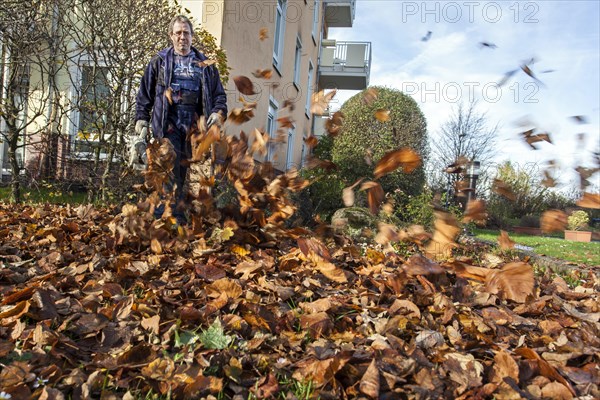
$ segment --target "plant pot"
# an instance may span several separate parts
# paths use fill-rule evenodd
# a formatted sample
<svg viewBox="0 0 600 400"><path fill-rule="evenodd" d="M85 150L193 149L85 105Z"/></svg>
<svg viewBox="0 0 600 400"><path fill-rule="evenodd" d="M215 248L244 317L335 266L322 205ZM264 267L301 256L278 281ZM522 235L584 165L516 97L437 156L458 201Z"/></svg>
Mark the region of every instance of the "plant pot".
<svg viewBox="0 0 600 400"><path fill-rule="evenodd" d="M530 227L514 226L513 229L514 233L519 233L531 235L542 235L542 233L543 233L541 228Z"/></svg>
<svg viewBox="0 0 600 400"><path fill-rule="evenodd" d="M568 240L582 242L589 242L591 241L592 233L591 231L579 231L565 230L564 233L565 236L565 240Z"/></svg>

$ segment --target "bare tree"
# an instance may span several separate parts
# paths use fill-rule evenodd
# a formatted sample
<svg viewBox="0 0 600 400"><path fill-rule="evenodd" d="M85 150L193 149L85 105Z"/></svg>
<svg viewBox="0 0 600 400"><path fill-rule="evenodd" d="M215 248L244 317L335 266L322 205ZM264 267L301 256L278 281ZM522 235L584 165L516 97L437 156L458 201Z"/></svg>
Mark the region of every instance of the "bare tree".
<svg viewBox="0 0 600 400"><path fill-rule="evenodd" d="M72 154L76 154L79 160L92 164L87 173L88 201L97 194L102 201L107 199L110 177L115 174L124 155L126 137L133 129L133 120L135 112L135 98L144 68L157 52L168 45L168 22L181 11L179 7L166 0L75 0L79 11L72 14L72 22L69 27L68 38L74 50L69 55L70 63L74 65L77 72L71 75L72 85L77 88L77 95L71 104L77 112L73 114L72 126L77 126L76 136L72 143Z"/></svg>
<svg viewBox="0 0 600 400"><path fill-rule="evenodd" d="M34 147L46 142L45 138L49 131L46 122L50 115L58 119L58 108L54 106L56 98L55 77L61 67L54 60L58 57L56 44L60 42L57 20L62 2L57 0L35 0L27 2L9 1L0 3L0 131L0 139L7 144L8 167L11 171L11 196L14 201L21 201L21 174L25 165L25 155L24 148L27 144Z"/></svg>
<svg viewBox="0 0 600 400"><path fill-rule="evenodd" d="M485 113L478 112L476 99L466 104L462 103L458 104L449 118L442 126L438 134L431 138L431 148L432 152L429 167L429 177L432 188L445 191L449 185L453 185L460 178L460 174L446 174L446 168L461 159L472 161L477 160L482 164L482 174L484 174L487 166L494 155L498 129L498 125L491 126Z"/></svg>

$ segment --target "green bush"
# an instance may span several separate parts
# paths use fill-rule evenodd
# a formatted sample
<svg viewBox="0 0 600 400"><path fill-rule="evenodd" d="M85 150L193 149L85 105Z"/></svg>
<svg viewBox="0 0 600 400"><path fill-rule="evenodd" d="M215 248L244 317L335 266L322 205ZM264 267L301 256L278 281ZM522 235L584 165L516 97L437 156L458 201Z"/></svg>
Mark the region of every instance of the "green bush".
<svg viewBox="0 0 600 400"><path fill-rule="evenodd" d="M339 175L347 182L352 183L360 178L373 179L373 169L378 160L387 152L403 147L408 147L419 153L425 162L428 155L426 121L416 102L412 98L397 90L383 87L369 88L377 91L377 98L369 104L365 102L365 91L354 96L344 103L340 111L344 114L344 123L339 136L334 139L332 151L332 160L339 168ZM425 182L424 169L422 165L410 174L405 173L400 169L383 177L379 180L385 192L391 192L397 189L412 195L417 195L421 192ZM389 110L389 121L380 121L375 117L375 113L380 110ZM367 157L372 160L371 165L367 162Z"/></svg>
<svg viewBox="0 0 600 400"><path fill-rule="evenodd" d="M568 225L568 229L577 231L585 229L588 225L589 221L588 213L582 210L578 210L573 212L567 219Z"/></svg>
<svg viewBox="0 0 600 400"><path fill-rule="evenodd" d="M536 228L540 228L540 217L536 215L525 215L520 218L520 221L519 226L526 227Z"/></svg>

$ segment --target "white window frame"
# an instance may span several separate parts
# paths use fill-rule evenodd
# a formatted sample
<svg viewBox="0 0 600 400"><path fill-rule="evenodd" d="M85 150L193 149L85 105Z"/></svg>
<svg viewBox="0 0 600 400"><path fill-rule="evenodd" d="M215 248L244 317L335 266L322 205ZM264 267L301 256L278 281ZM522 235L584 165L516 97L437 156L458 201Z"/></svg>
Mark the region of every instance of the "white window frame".
<svg viewBox="0 0 600 400"><path fill-rule="evenodd" d="M288 131L287 145L286 166L286 170L289 170L293 165L293 153L294 143L295 137L296 127L294 124Z"/></svg>
<svg viewBox="0 0 600 400"><path fill-rule="evenodd" d="M297 36L296 43L295 55L294 64L294 73L293 82L296 87L299 88L300 84L301 62L302 56L302 42L300 36Z"/></svg>
<svg viewBox="0 0 600 400"><path fill-rule="evenodd" d="M267 149L266 161L273 161L274 151L274 147L273 140L276 136L277 130L277 115L279 106L276 100L270 95L269 101L269 105L268 112L267 116L266 129L269 135L269 140L268 144Z"/></svg>
<svg viewBox="0 0 600 400"><path fill-rule="evenodd" d="M285 33L286 12L287 8L287 0L277 0L276 12L275 31L274 38L273 61L273 65L278 72L282 70Z"/></svg>
<svg viewBox="0 0 600 400"><path fill-rule="evenodd" d="M314 65L311 58L309 61L308 73L307 90L306 96L307 95L305 106L305 113L308 118L311 116L310 109L313 92L313 87L314 83L313 81L314 69Z"/></svg>
<svg viewBox="0 0 600 400"><path fill-rule="evenodd" d="M69 156L76 159L87 160L91 159L94 156L92 152L75 150L75 142L79 140L78 136L81 119L81 113L77 106L72 108L70 122L71 122L70 133L70 137L71 151L69 152ZM92 60L85 56L82 56L77 64L75 64L71 70L72 76L75 76L75 80L76 84L72 87L70 99L72 103L77 104L80 100L82 95L83 75L83 71L85 67L93 67L94 65ZM102 62L95 64L95 66L99 68L109 68L106 64ZM105 159L108 157L108 153L102 150L100 154L100 159ZM109 69L107 76L108 85L110 83L111 77ZM89 140L90 143L99 142L96 140Z"/></svg>
<svg viewBox="0 0 600 400"><path fill-rule="evenodd" d="M319 16L320 0L314 0L313 7L313 22L311 34L313 40L316 45L318 43L317 39L317 35L319 23Z"/></svg>

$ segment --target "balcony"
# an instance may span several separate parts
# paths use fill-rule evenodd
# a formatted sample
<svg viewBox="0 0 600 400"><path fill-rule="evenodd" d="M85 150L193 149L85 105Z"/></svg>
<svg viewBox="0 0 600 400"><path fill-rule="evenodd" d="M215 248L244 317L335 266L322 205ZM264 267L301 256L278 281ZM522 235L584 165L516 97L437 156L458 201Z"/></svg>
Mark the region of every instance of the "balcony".
<svg viewBox="0 0 600 400"><path fill-rule="evenodd" d="M361 90L368 88L371 63L371 42L336 42L332 40L324 40L322 45L330 45L321 48L321 53L319 61L319 89Z"/></svg>
<svg viewBox="0 0 600 400"><path fill-rule="evenodd" d="M324 0L325 24L329 27L347 27L351 28L355 17L356 0Z"/></svg>

